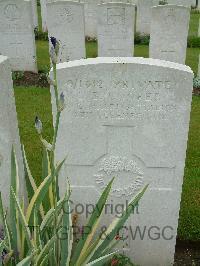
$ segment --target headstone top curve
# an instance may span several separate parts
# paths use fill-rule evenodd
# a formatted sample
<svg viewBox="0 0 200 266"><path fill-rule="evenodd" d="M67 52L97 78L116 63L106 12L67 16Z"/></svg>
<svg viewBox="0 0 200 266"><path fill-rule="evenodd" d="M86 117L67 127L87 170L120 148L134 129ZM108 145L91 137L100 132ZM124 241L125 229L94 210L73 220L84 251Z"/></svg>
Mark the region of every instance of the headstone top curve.
<svg viewBox="0 0 200 266"><path fill-rule="evenodd" d="M60 69L74 67L88 65L101 64L112 64L110 63L117 64L135 64L152 65L160 67L168 68L172 68L183 71L188 72L193 74L193 72L190 67L182 64L156 59L139 57L135 58L131 57L101 57L97 58L93 58L76 60L68 62L61 63L57 65L57 69L59 70Z"/></svg>

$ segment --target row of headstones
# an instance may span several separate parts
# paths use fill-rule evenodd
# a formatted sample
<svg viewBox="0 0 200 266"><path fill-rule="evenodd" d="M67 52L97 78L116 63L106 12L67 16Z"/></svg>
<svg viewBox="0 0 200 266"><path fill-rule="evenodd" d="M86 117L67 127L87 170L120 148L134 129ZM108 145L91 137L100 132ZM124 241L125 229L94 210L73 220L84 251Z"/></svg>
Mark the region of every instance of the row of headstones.
<svg viewBox="0 0 200 266"><path fill-rule="evenodd" d="M135 4L137 7L137 16L136 31L141 33L144 34L149 34L150 32L151 7L152 7L159 4L160 0L114 0L83 0L84 5L85 19L85 32L86 36L94 38L98 37L97 36L97 26L98 8L98 4L110 2L118 2ZM41 3L42 25L43 31L47 31L48 27L47 3L52 3L52 1L50 0L41 1ZM182 5L187 7L196 6L196 0L167 0L165 1L169 4L176 5ZM55 1L59 2L59 0ZM79 2L81 1L76 1Z"/></svg>
<svg viewBox="0 0 200 266"><path fill-rule="evenodd" d="M79 214L79 225L85 224L86 218L106 184L115 176L115 180L107 206L105 215L101 225L103 231L113 217L119 215L133 196L148 183L149 187L133 216L132 214L125 227L120 232L120 238L119 245L124 251L137 265L146 266L169 266L173 264L184 170L192 95L193 74L190 68L186 66L160 60L126 57L128 58L107 58L85 59L59 64L57 68L59 94L63 92L67 101L67 108L62 112L56 147L56 160L60 161L68 155L67 160L59 177L59 184L61 195L65 189L66 173L70 180L72 191L72 210ZM21 191L22 195L26 191L23 185L22 160L11 76L11 72L7 58L0 55L0 187L5 205L8 204L9 185L10 175L11 145L15 144L20 165ZM54 107L54 97L52 103Z"/></svg>
<svg viewBox="0 0 200 266"><path fill-rule="evenodd" d="M4 1L0 3L0 35L1 39L0 46L0 54L9 56L12 70L30 71L37 72L36 52L34 31L32 25L30 1L14 0L8 2ZM162 5L152 8L151 30L150 37L150 49L149 53L151 58L161 59L184 64L186 56L187 40L189 25L190 9L184 6ZM98 6L98 57L105 57L122 56L129 57L133 56L134 44L134 38L135 6L127 3L106 3ZM65 1L61 2L47 3L49 36L53 36L60 40L61 45L60 49L59 62L64 62L84 58L86 57L84 22L84 5L78 2Z"/></svg>

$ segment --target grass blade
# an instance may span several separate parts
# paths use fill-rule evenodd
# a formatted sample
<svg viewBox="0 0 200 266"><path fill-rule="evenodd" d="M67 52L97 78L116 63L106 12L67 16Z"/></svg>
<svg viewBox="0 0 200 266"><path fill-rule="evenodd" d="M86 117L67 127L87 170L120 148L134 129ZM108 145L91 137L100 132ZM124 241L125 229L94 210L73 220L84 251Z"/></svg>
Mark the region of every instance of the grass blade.
<svg viewBox="0 0 200 266"><path fill-rule="evenodd" d="M101 239L91 260L94 260L101 256L108 247L113 245L116 240L115 239L115 238L119 231L125 223L129 217L133 209L138 203L140 199L141 199L148 187L148 185L144 187L137 195L129 204L126 210L125 210L120 218L116 218L113 222L104 233L105 237L104 238L106 239Z"/></svg>
<svg viewBox="0 0 200 266"><path fill-rule="evenodd" d="M13 197L15 201L15 206L17 207L19 215L19 218L21 222L23 229L24 233L29 249L32 250L34 249L34 246L31 240L31 234L29 229L28 224L24 215L21 208L19 203L16 197L14 190L11 187L11 190Z"/></svg>
<svg viewBox="0 0 200 266"><path fill-rule="evenodd" d="M85 265L88 266L104 266L107 261L112 257L114 257L112 256L118 252L119 251L114 251L116 252L113 252L109 254L99 258L95 260L94 261L87 264Z"/></svg>
<svg viewBox="0 0 200 266"><path fill-rule="evenodd" d="M84 232L84 234L77 246L73 256L72 258L71 265L80 265L85 261L86 257L84 256L95 233L99 223L102 212L110 192L114 178L109 182L109 183L103 192L100 198L97 203L95 208L87 224L86 228L89 228L90 232L88 232L88 234Z"/></svg>
<svg viewBox="0 0 200 266"><path fill-rule="evenodd" d="M51 174L45 178L36 191L28 207L26 215L26 219L28 223L33 217L34 208L39 208L48 190L51 183L55 177L59 172L61 168L65 161L65 159L59 164L58 165L55 170L55 174L53 177Z"/></svg>
<svg viewBox="0 0 200 266"><path fill-rule="evenodd" d="M18 166L16 156L16 154L13 146L12 145L11 156L11 174L10 193L10 218L11 216L10 222L12 238L12 249L15 250L15 251L17 255L20 247L18 247L18 239L17 228L18 212L15 208L15 201L12 194L11 188L13 189L18 199L19 189L19 183Z"/></svg>

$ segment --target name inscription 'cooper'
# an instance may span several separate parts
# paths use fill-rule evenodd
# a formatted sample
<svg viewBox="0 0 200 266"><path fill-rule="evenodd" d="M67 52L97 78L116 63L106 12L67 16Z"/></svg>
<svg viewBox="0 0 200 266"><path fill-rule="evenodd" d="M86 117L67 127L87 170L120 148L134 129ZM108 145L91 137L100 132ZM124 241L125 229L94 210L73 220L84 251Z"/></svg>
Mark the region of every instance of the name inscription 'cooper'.
<svg viewBox="0 0 200 266"><path fill-rule="evenodd" d="M74 80L68 80L64 86L68 100L68 110L74 118L90 118L97 117L98 119L105 120L113 119L118 120L133 120L137 119L141 120L146 119L163 120L168 119L173 116L175 111L177 111L174 91L176 85L170 81L166 80L130 81L124 80L116 80L118 79L111 80L110 85L106 85L104 80L93 79L83 80L78 79Z"/></svg>

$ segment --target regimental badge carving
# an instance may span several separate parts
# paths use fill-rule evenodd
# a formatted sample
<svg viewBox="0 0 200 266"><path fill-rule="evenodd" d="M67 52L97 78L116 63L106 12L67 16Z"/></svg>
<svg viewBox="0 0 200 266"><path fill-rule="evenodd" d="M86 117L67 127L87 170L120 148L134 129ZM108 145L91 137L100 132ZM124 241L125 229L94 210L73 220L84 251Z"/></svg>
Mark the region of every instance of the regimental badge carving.
<svg viewBox="0 0 200 266"><path fill-rule="evenodd" d="M71 9L72 8L62 8L60 11L60 21L61 23L66 22L71 23L73 21L74 17L73 13Z"/></svg>
<svg viewBox="0 0 200 266"><path fill-rule="evenodd" d="M142 168L144 168L144 164L137 158L132 158L117 156L105 156L98 164L98 173L94 175L95 181L97 185L101 190L105 188L109 181L115 176L115 180L111 194L115 197L126 197L135 195L144 185L144 173Z"/></svg>
<svg viewBox="0 0 200 266"><path fill-rule="evenodd" d="M21 16L19 7L15 4L9 4L5 6L4 10L4 14L7 19L11 20L15 20L20 18L20 16Z"/></svg>

